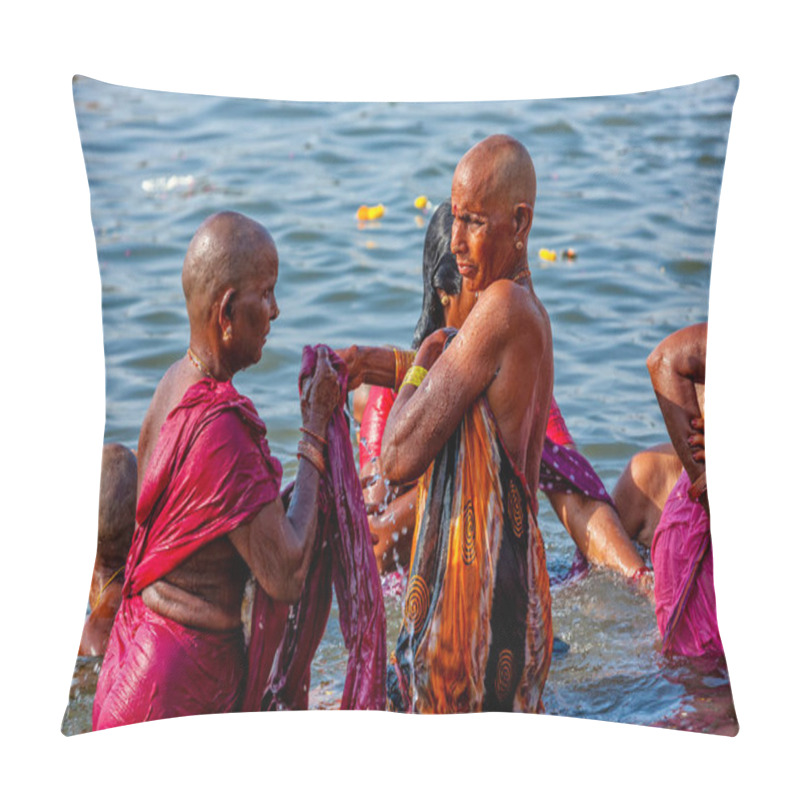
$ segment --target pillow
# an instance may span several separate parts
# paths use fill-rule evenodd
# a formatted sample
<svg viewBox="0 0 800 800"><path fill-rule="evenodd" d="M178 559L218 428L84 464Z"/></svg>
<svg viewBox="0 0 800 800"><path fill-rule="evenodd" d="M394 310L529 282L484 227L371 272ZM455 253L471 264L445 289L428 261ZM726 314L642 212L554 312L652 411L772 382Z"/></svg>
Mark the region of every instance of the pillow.
<svg viewBox="0 0 800 800"><path fill-rule="evenodd" d="M654 500L631 476L639 454L670 439L647 369L648 355L672 333L707 320L715 222L737 77L729 76L687 86L623 96L477 103L329 103L264 101L147 91L75 78L75 105L91 195L102 290L107 400L105 434L109 467L102 478L132 485L126 470L153 392L166 368L185 354L190 338L179 272L187 246L197 227L213 212L232 209L264 223L277 244L281 266L276 298L281 308L261 361L235 380L267 425L270 453L283 464L284 484L296 473L299 417L297 378L304 345L322 342L338 348L352 343L409 345L422 301L422 245L433 210L449 197L454 166L472 145L494 132L510 133L528 149L537 170L537 196L528 250L533 286L549 312L554 344L555 396L575 446L616 502L618 517L636 535L649 526L628 521L634 502ZM554 648L541 702L547 714L730 734L738 729L723 653L664 653L653 599L610 568L574 569L575 545L541 487L538 518L550 571ZM335 615L329 619L310 669L309 708L337 708L346 689L348 656ZM62 731L69 735L91 730L92 705L101 655L79 655ZM692 566L704 570L714 599L708 546L675 581L674 628L695 604ZM111 594L122 592L118 552L89 596L95 623ZM405 612L402 594L384 596L389 655L397 643ZM89 642L111 619L86 632L85 652L103 649ZM585 497L573 475L561 494ZM655 470L672 488L682 467L672 458L672 479ZM639 555L650 565L648 548L637 545Z"/></svg>

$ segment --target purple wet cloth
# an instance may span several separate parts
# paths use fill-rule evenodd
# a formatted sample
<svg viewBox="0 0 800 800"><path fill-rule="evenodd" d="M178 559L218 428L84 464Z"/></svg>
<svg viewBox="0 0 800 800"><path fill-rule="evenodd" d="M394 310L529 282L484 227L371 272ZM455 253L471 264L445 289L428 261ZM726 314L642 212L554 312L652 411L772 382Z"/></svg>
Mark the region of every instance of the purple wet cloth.
<svg viewBox="0 0 800 800"><path fill-rule="evenodd" d="M380 578L373 552L361 486L355 466L348 425L343 409L347 383L347 372L343 362L327 347L304 348L299 385L314 372L318 355L324 348L339 377L343 399L332 417L327 430L327 472L320 486L320 505L319 527L310 569L300 602L290 608L274 602L258 586L254 597L248 686L245 695L244 710L295 708L307 708L310 664L324 631L331 604L331 581L336 590L340 626L349 655L341 709L385 709L386 625Z"/></svg>
<svg viewBox="0 0 800 800"><path fill-rule="evenodd" d="M548 437L545 442L541 458L539 481L539 489L545 492L575 492L614 505L601 480L585 457L576 450L556 444Z"/></svg>

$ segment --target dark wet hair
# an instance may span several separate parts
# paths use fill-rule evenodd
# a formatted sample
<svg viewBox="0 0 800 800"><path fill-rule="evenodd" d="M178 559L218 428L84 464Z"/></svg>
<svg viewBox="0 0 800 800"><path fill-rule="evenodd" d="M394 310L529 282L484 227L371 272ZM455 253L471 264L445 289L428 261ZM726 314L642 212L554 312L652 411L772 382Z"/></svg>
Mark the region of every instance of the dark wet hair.
<svg viewBox="0 0 800 800"><path fill-rule="evenodd" d="M442 290L449 295L460 295L462 281L455 259L450 249L453 218L451 211L451 204L449 198L438 206L431 218L426 234L423 255L423 296L422 311L415 330L412 345L416 350L427 336L444 325L444 311L437 290Z"/></svg>

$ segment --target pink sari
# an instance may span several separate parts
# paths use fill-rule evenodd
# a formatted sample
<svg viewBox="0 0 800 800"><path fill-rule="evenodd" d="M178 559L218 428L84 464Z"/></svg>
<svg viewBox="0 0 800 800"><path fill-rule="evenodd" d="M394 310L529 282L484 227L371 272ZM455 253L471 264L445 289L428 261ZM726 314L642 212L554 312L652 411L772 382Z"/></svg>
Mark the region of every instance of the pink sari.
<svg viewBox="0 0 800 800"><path fill-rule="evenodd" d="M691 480L684 471L670 494L653 537L651 552L654 574L654 587L657 623L663 639L663 652L695 657L704 656L723 656L723 648L718 628L713 580L713 556L711 544L709 518L701 504L688 496Z"/></svg>
<svg viewBox="0 0 800 800"><path fill-rule="evenodd" d="M137 507L137 525L127 562L122 604L115 619L99 678L93 711L93 729L98 729L152 719L239 710L246 668L242 631L222 634L191 629L151 612L140 599L141 590L164 576L208 543L234 530L279 496L282 465L270 455L265 427L252 404L229 384L206 379L191 387L165 421L144 478Z"/></svg>
<svg viewBox="0 0 800 800"><path fill-rule="evenodd" d="M94 730L151 719L206 713L285 708L307 708L310 665L325 628L331 604L332 586L336 587L341 628L350 654L341 708L385 708L386 633L382 595L346 421L341 404L328 427L328 470L321 486L319 526L309 574L301 601L292 608L272 600L257 584L253 606L251 639L246 654L241 630L222 634L188 628L148 610L139 593L214 539L230 533L280 495L281 464L270 455L265 428L250 401L237 393L231 384L205 380L191 387L163 425L142 486L137 512L137 527L126 567L123 603L115 620L98 683L93 712ZM313 372L318 349L305 349L300 381ZM329 350L343 385L348 381L343 363Z"/></svg>

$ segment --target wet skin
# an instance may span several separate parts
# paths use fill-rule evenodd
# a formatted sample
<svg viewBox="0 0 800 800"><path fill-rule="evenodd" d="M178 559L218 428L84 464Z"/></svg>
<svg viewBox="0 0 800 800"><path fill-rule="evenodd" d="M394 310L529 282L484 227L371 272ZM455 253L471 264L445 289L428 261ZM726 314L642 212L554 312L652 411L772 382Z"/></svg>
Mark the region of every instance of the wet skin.
<svg viewBox="0 0 800 800"><path fill-rule="evenodd" d="M686 327L665 338L648 357L647 364L653 386L671 442L683 467L693 482L705 473L704 416L704 395L706 360L707 322ZM708 514L709 510L707 493L703 493L699 500Z"/></svg>
<svg viewBox="0 0 800 800"><path fill-rule="evenodd" d="M447 332L437 331L422 343L414 363L429 370L420 387L407 386L400 390L387 422L381 451L386 478L399 485L418 479L462 420L469 407L484 393L512 459L527 477L529 486L536 486L553 383L552 338L548 314L534 292L529 277L519 274L527 268L527 239L533 216L533 197L525 203L526 189L492 183L498 160L508 157L506 152L482 143L465 155L455 172L451 196L455 221L451 235L451 248L465 283L462 291L479 292L477 301L447 350L443 350Z"/></svg>

